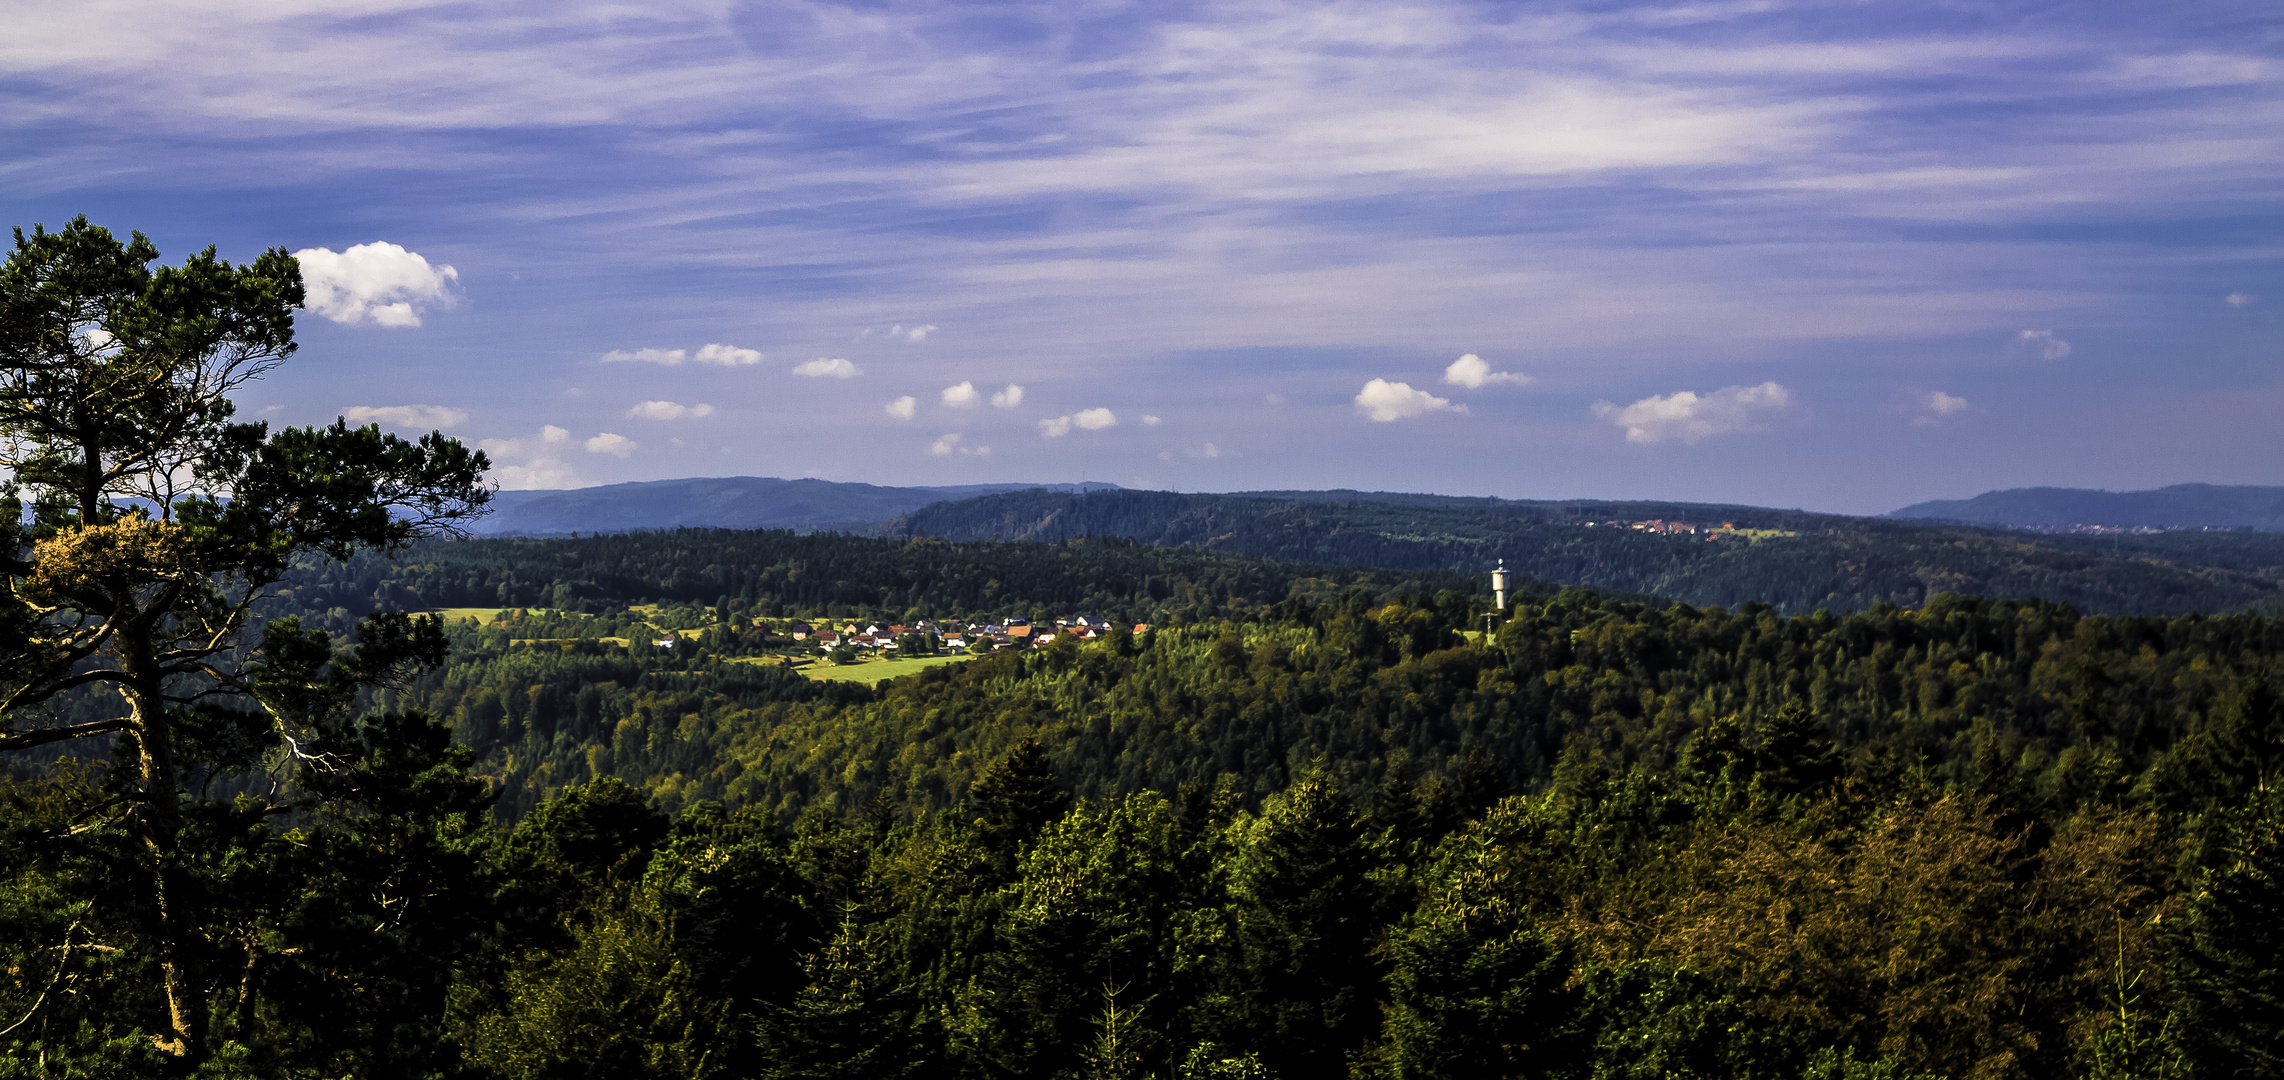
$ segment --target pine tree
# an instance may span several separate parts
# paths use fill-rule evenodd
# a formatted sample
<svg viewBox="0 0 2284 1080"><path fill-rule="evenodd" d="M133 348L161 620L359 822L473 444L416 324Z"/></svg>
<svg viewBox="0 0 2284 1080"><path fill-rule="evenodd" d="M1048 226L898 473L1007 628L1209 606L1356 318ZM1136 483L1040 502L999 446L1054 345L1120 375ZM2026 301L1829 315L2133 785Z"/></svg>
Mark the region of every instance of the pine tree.
<svg viewBox="0 0 2284 1080"><path fill-rule="evenodd" d="M2258 788L2229 831L2226 863L2204 875L2189 899L2189 912L2172 932L2174 990L2180 1005L2180 1031L2196 1063L2198 1076L2227 1079L2284 1076L2284 787L2271 783Z"/></svg>

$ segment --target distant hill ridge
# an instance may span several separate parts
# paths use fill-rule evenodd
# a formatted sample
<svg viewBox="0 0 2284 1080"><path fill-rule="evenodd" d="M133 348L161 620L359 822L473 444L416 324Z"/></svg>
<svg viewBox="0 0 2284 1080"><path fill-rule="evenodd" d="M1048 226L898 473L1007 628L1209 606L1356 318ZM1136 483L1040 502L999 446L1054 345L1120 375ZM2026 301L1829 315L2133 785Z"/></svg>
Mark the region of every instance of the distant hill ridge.
<svg viewBox="0 0 2284 1080"><path fill-rule="evenodd" d="M1014 483L920 487L895 487L858 483L766 477L714 477L635 482L567 490L502 491L495 494L493 513L475 523L473 531L480 535L561 535L570 533L621 532L689 527L746 529L781 528L803 531L876 532L883 522L935 502L1038 488L1062 492L1113 489L1118 485L1097 482L1049 485Z"/></svg>
<svg viewBox="0 0 2284 1080"><path fill-rule="evenodd" d="M1057 541L1086 537L1121 537L1152 545L1187 546L1323 565L1481 574L1503 559L1511 572L1543 580L1725 606L1761 601L1788 612L1857 610L1881 603L1920 607L1937 593L2042 598L2075 605L2081 612L2128 614L2275 609L2284 604L2284 536L2264 533L2168 533L2151 536L2025 538L1980 527L1711 504L1587 501L1532 501L1344 491L1201 494L1123 490L1080 495L1032 490L930 504L892 523L887 535L963 541ZM1654 520L1695 525L1695 531L1646 528ZM1705 529L1731 523L1738 531Z"/></svg>
<svg viewBox="0 0 2284 1080"><path fill-rule="evenodd" d="M2189 482L2152 490L2125 492L2045 487L1992 491L1967 499L1923 502L1894 511L1889 518L1954 521L2015 528L2066 529L2075 526L2183 529L2247 529L2284 532L2284 486L2223 486Z"/></svg>

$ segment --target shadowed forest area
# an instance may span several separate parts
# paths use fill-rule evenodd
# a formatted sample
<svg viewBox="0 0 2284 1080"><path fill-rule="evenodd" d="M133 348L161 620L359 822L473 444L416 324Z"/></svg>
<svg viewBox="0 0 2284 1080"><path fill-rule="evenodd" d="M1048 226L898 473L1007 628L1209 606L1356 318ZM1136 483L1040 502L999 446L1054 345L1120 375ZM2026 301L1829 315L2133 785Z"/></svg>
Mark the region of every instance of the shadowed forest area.
<svg viewBox="0 0 2284 1080"><path fill-rule="evenodd" d="M718 622L671 651L499 626L450 628L449 656L361 699L356 720L298 765L216 759L193 862L205 928L195 941L218 1046L205 1074L258 1076L1833 1077L2255 1076L2273 1072L2284 710L2274 690L2284 622L2261 617L2087 618L2054 604L1941 596L1924 608L1786 617L1757 604L1731 612L1570 590L1524 596L1491 639L1474 637L1486 600L1391 579L1335 587L1298 575L1162 619L1147 632L992 656L879 684L816 683L743 657L752 644ZM7 789L10 947L11 1075L122 1075L179 1068L150 1046L147 916L108 889L123 831L82 821L112 781L100 762L25 763ZM1034 548L1040 559L1136 558L1130 546Z"/></svg>

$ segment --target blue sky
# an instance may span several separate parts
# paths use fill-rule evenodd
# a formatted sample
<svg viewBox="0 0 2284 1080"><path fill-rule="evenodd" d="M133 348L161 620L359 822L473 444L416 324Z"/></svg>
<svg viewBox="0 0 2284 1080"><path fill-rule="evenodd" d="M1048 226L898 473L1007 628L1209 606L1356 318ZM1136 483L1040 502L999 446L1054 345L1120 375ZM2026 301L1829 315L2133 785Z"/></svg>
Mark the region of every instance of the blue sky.
<svg viewBox="0 0 2284 1080"><path fill-rule="evenodd" d="M2284 20L2273 3L1177 4L428 4L355 1L330 5L87 3L14 14L0 50L0 203L10 224L60 223L75 214L151 235L173 261L211 242L236 259L282 244L319 282L297 359L241 400L246 412L291 424L350 416L482 442L510 488L738 473L900 483L1097 480L1179 490L1345 487L1536 497L1661 497L1868 512L2017 485L2141 488L2182 481L2284 484Z"/></svg>

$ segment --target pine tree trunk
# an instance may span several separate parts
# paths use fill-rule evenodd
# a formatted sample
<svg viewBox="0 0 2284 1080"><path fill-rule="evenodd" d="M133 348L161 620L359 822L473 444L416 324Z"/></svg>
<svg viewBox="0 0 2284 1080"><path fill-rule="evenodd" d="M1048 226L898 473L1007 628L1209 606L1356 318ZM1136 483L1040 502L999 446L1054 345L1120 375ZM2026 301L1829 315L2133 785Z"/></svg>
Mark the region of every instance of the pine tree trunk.
<svg viewBox="0 0 2284 1080"><path fill-rule="evenodd" d="M136 737L142 805L134 818L150 859L152 900L157 919L158 953L169 1014L169 1035L157 1045L178 1057L203 1057L205 1008L198 982L196 947L198 920L186 888L181 886L176 844L182 824L177 788L178 776L152 634L134 619L118 638L124 668L130 680L122 690L132 709L132 731Z"/></svg>

